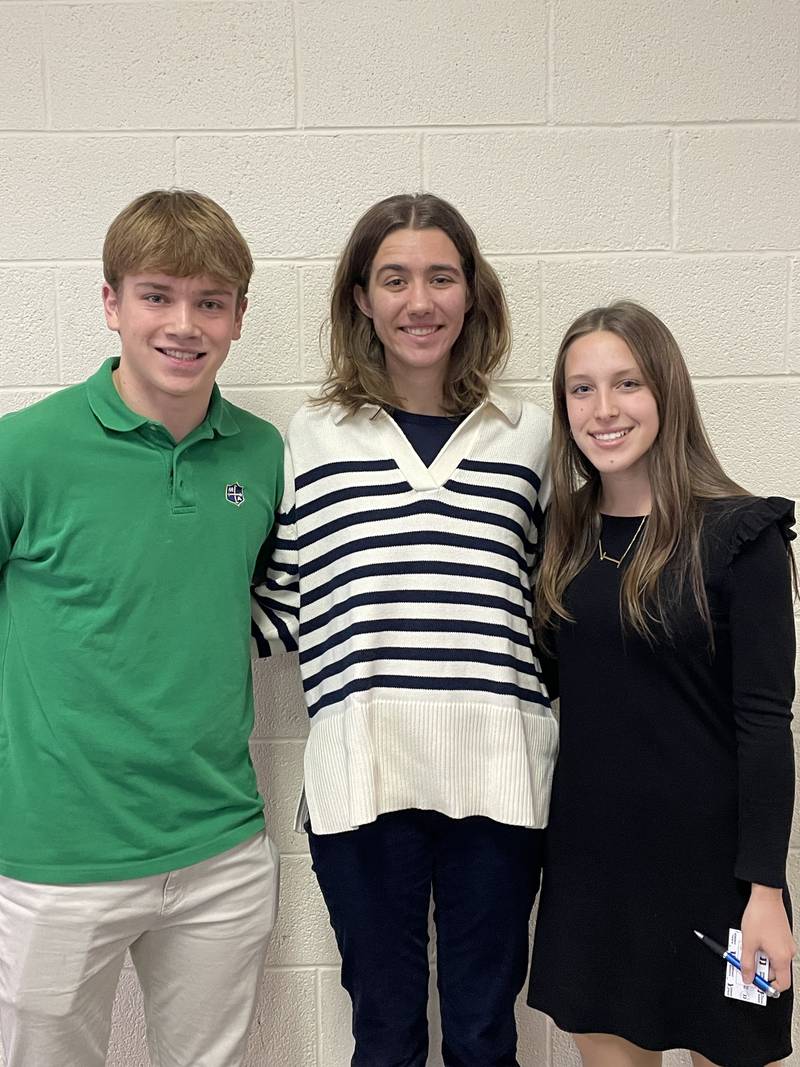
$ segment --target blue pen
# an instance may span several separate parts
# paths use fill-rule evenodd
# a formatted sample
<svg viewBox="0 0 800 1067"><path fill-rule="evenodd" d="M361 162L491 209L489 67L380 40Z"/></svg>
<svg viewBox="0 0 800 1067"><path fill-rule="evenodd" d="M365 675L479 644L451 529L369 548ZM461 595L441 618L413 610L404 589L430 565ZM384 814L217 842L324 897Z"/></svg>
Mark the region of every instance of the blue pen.
<svg viewBox="0 0 800 1067"><path fill-rule="evenodd" d="M741 972L742 968L739 959L729 951L725 950L722 945L696 930L693 932L705 945L724 960ZM756 973L752 983L769 997L776 999L780 996L780 992L774 989L769 982Z"/></svg>

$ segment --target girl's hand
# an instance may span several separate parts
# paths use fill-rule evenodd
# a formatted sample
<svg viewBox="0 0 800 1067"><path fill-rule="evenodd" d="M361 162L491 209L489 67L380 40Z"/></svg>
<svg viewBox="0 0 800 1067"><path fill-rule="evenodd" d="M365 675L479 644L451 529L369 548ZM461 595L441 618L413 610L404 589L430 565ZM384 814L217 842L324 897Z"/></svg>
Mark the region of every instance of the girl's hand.
<svg viewBox="0 0 800 1067"><path fill-rule="evenodd" d="M771 973L775 975L772 985L777 991L783 991L791 986L791 975L790 964L797 951L783 902L781 889L754 884L751 888L751 894L742 919L742 945L741 970L743 981L747 984L752 983L755 972L756 955L760 952L770 959Z"/></svg>

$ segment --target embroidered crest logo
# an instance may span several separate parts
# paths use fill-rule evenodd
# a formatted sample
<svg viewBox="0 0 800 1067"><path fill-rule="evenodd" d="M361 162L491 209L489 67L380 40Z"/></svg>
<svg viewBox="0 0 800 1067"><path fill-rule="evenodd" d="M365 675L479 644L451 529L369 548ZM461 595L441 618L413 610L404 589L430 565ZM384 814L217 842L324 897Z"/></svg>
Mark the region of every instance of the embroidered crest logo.
<svg viewBox="0 0 800 1067"><path fill-rule="evenodd" d="M225 491L226 500L238 507L244 503L245 497L243 486L237 482L226 484Z"/></svg>

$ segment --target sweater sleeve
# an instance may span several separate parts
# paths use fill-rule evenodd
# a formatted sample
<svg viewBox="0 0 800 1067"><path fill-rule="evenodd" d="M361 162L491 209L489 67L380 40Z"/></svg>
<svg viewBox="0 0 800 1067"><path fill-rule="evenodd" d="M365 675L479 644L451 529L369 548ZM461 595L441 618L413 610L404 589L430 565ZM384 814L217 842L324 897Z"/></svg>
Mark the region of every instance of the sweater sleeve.
<svg viewBox="0 0 800 1067"><path fill-rule="evenodd" d="M753 531L740 545L729 566L730 614L733 696L739 772L739 833L736 876L746 881L777 887L785 885L785 866L792 818L794 790L794 758L791 728L791 708L794 692L795 641L790 573L785 537L774 520L758 532Z"/></svg>
<svg viewBox="0 0 800 1067"><path fill-rule="evenodd" d="M269 556L264 577L252 589L252 621L251 630L257 654L261 657L268 657L284 651L296 651L298 647L300 595L297 534L295 519L295 497L293 464L290 449L287 443L284 458L284 482L283 497L268 544Z"/></svg>

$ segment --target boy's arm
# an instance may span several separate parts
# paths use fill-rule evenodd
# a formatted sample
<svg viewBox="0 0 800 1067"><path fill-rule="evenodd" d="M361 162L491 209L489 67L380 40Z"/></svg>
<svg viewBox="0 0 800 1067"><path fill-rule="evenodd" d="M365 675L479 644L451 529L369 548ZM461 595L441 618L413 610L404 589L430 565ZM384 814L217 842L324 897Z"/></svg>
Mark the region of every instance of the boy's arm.
<svg viewBox="0 0 800 1067"><path fill-rule="evenodd" d="M22 526L22 510L17 500L0 478L0 575L11 556L12 551Z"/></svg>
<svg viewBox="0 0 800 1067"><path fill-rule="evenodd" d="M285 452L283 498L272 530L259 557L256 581L251 590L251 631L257 656L266 657L285 651L296 651L299 628L299 571L294 499L294 475L291 455L288 445Z"/></svg>

